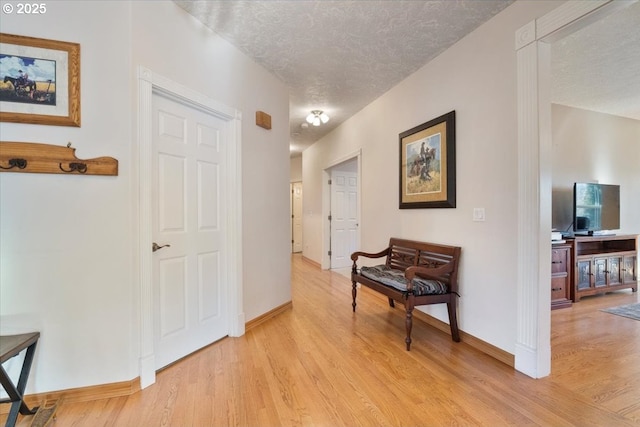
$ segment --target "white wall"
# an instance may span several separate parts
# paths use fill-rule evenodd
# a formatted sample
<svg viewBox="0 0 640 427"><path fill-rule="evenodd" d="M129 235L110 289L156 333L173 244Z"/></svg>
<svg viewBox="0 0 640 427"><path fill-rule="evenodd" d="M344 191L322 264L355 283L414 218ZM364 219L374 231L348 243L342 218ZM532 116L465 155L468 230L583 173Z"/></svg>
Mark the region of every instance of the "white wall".
<svg viewBox="0 0 640 427"><path fill-rule="evenodd" d="M290 287L289 170L289 100L286 86L223 39L213 36L211 31L171 2L147 2L133 1L133 51L134 65L141 65L243 112L242 141L243 194L242 198L243 210L244 306L246 319L250 320L291 299ZM255 125L255 113L258 109L272 115L272 130L266 130Z"/></svg>
<svg viewBox="0 0 640 427"><path fill-rule="evenodd" d="M290 182L300 182L302 179L302 156L298 156L290 159Z"/></svg>
<svg viewBox="0 0 640 427"><path fill-rule="evenodd" d="M514 353L516 337L517 188L517 136L515 31L535 18L543 15L563 3L519 1L515 3L351 118L329 135L303 152L304 220L304 256L320 263L322 246L322 170L337 159L362 149L362 181L361 250L374 252L383 249L391 236L436 242L461 246L459 320L461 329L506 351ZM457 209L398 210L399 166L399 133L446 113L456 110ZM486 222L472 222L473 207L483 207L486 211ZM423 309L446 322L446 308L438 306Z"/></svg>
<svg viewBox="0 0 640 427"><path fill-rule="evenodd" d="M288 92L284 84L191 18L172 2L59 1L48 3L46 14L35 16L1 15L2 32L6 33L81 43L81 72L82 128L0 123L2 141L37 142L64 145L71 141L79 158L111 156L119 160L119 176L111 177L0 173L0 332L5 334L39 330L42 334L27 392L35 393L130 380L138 376L140 302L136 252L137 210L136 70L140 64L242 112L244 312L248 321L290 300L290 259L288 191L289 171L288 128ZM255 110L262 110L272 115L273 130L267 131L254 125Z"/></svg>
<svg viewBox="0 0 640 427"><path fill-rule="evenodd" d="M0 123L1 140L45 143L65 146L69 141L77 148L76 155L80 158L111 156L119 160L119 176L110 177L4 173L0 175L0 291L1 329L3 334L37 329L42 333L32 373L30 390L38 392L126 380L135 377L135 309L132 297L135 285L132 280L131 161L131 64L128 52L131 22L128 3L55 2L47 4L47 14L35 16L2 15L2 31L6 33L81 43L81 128Z"/></svg>
<svg viewBox="0 0 640 427"><path fill-rule="evenodd" d="M621 193L620 233L640 234L640 155L640 121L621 117L554 104L552 108L553 162L553 192L552 225L559 230L567 230L572 224L573 182L597 182L605 184L619 184Z"/></svg>

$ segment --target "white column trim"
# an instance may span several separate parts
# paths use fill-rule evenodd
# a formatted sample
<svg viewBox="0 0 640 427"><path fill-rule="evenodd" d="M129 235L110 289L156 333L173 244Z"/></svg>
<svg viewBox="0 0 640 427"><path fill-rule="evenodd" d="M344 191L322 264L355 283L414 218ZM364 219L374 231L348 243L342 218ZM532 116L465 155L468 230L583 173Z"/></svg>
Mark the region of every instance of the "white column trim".
<svg viewBox="0 0 640 427"><path fill-rule="evenodd" d="M587 2L581 0L568 1L560 6L550 13L536 20L537 39L544 39L561 30L566 28L570 33L575 31L575 28L567 28L578 20L586 20L585 26L594 21L586 19L590 14L595 11L611 2L611 0L591 0ZM544 41L548 42L551 40L547 39ZM561 34L560 38L565 35Z"/></svg>
<svg viewBox="0 0 640 427"><path fill-rule="evenodd" d="M536 25L535 21L531 21L531 22L516 31L516 51L536 41Z"/></svg>
<svg viewBox="0 0 640 427"><path fill-rule="evenodd" d="M587 1L569 1L544 16L525 25L516 32L518 131L518 227L517 310L517 332L515 350L515 368L536 379L549 375L551 366L550 337L550 263L551 252L549 233L551 229L551 109L549 93L551 84L550 67L550 42L558 39L612 11L611 0Z"/></svg>

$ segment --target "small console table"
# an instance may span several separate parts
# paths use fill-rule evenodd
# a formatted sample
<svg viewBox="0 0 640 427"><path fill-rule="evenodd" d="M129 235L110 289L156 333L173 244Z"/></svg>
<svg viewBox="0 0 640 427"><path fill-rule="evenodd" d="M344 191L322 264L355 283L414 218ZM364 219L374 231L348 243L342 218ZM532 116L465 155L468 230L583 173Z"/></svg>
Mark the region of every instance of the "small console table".
<svg viewBox="0 0 640 427"><path fill-rule="evenodd" d="M610 236L577 236L573 239L566 241L572 245L572 261L574 284L571 290L571 299L577 303L583 296L595 295L622 289L631 289L636 293L638 286L637 266L638 242L638 235L614 235Z"/></svg>
<svg viewBox="0 0 640 427"><path fill-rule="evenodd" d="M40 336L40 332L34 332L25 334L6 336L0 336L0 382L8 395L8 399L0 400L0 403L11 403L11 408L6 422L5 427L14 427L19 413L25 415L32 415L36 413L38 408L30 409L24 401L24 392L33 360L34 355L37 342ZM26 349L26 353L17 385L14 385L7 373L1 365L2 364Z"/></svg>

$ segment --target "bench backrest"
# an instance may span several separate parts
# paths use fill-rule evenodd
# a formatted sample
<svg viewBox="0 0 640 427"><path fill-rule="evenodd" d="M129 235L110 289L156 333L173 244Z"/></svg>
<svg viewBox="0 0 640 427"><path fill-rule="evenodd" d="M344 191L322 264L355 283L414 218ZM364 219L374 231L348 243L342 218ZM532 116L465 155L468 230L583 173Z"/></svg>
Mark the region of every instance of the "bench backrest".
<svg viewBox="0 0 640 427"><path fill-rule="evenodd" d="M461 251L460 247L408 240L395 238L391 238L389 242L389 251L386 261L386 265L391 268L403 270L410 266L422 266L432 268L441 266L450 263L454 263L452 272L442 278L448 280L451 292L457 292L457 273L459 260Z"/></svg>

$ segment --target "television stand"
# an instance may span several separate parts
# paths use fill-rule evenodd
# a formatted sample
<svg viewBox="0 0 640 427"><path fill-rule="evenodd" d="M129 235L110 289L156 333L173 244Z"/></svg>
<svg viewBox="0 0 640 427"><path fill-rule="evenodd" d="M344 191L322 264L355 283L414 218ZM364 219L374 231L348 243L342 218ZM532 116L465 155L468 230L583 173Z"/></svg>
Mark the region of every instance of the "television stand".
<svg viewBox="0 0 640 427"><path fill-rule="evenodd" d="M603 230L599 231L584 231L574 232L574 236L616 236L616 234L609 231Z"/></svg>
<svg viewBox="0 0 640 427"><path fill-rule="evenodd" d="M638 285L637 271L638 235L581 236L577 235L573 240L567 240L573 247L571 252L574 283L571 292L571 299L576 303L584 296L595 295L623 289L631 289L636 293Z"/></svg>

